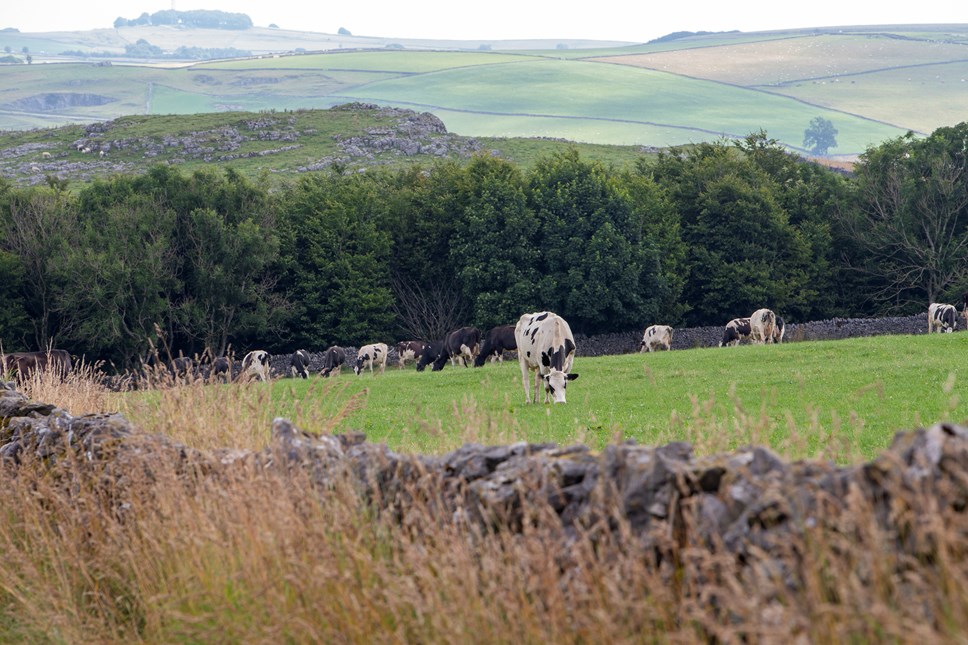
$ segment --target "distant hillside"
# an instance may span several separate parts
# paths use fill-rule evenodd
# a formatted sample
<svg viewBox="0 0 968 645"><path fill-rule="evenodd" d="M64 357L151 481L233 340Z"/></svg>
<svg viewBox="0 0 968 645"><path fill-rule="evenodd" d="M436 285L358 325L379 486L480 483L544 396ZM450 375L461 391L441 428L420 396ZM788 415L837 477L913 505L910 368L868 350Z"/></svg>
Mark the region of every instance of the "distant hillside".
<svg viewBox="0 0 968 645"><path fill-rule="evenodd" d="M803 153L803 132L816 116L831 121L838 132L831 155L850 160L870 146L911 131L922 134L964 120L965 83L968 78L968 25L924 25L853 27L749 33L681 33L646 44L581 41L409 41L267 29L196 29L154 25L71 33L31 34L0 32L0 45L23 59L28 51L32 64L0 64L0 130L18 130L103 121L127 115L161 115L245 111L324 109L351 101L433 112L450 132L480 138L540 137L601 144L665 147L721 138L737 138L762 130L790 148ZM198 47L213 51L249 50L254 56L205 61L171 60L178 55L208 55ZM134 52L156 52L167 59L139 58ZM36 74L36 65L45 65L44 74Z"/></svg>

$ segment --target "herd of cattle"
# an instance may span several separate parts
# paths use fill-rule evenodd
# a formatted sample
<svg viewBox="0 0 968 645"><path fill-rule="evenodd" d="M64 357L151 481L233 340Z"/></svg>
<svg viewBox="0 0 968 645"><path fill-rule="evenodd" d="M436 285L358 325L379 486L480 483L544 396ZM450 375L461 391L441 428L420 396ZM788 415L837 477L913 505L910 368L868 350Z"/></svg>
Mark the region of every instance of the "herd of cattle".
<svg viewBox="0 0 968 645"><path fill-rule="evenodd" d="M527 404L538 401L539 387L544 386L544 402L564 403L567 383L579 377L571 371L576 349L575 339L567 322L560 316L548 311L523 314L516 324L494 327L483 335L476 327L462 327L452 331L441 341L402 341L394 346L399 367L403 369L408 361L415 361L417 371L424 371L429 364L433 371L441 371L446 364L481 367L488 361L502 361L505 351L517 352ZM725 326L719 347L735 346L745 339L754 344L782 343L785 331L784 320L764 307L752 313L750 317L733 319ZM326 377L338 375L350 363L356 375L377 370L382 374L391 355L391 348L383 342L364 345L351 357L343 347L332 346L323 353L320 375ZM64 376L73 369L72 357L66 350L16 352L0 356L0 376L25 378L38 371L52 371ZM271 356L266 350L253 350L245 355L237 371L230 357L215 358L207 367L207 376L217 380L270 380ZM164 361L155 354L145 360L138 377L154 374L176 379L198 375L198 366L192 358L180 357ZM968 293L961 314L952 304L932 303L928 310L928 333L952 332L957 329L958 317L964 317L968 327ZM672 349L673 327L667 325L653 325L646 328L639 346L640 353ZM311 357L307 350L298 350L289 356L289 371L294 378L309 378ZM128 374L129 384L136 380Z"/></svg>

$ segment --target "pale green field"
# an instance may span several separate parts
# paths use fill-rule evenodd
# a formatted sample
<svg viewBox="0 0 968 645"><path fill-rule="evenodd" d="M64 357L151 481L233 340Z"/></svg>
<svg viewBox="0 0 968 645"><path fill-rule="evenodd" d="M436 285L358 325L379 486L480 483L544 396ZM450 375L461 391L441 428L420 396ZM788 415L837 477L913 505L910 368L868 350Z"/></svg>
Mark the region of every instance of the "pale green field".
<svg viewBox="0 0 968 645"><path fill-rule="evenodd" d="M870 459L889 445L895 432L943 420L968 423L968 367L956 358L968 352L968 333L926 336L885 336L837 341L789 343L778 346L744 346L590 358L577 355L573 370L581 376L569 385L567 405L525 405L519 366L512 361L475 369L448 366L436 373L389 367L383 375L345 373L336 379L282 380L272 383L273 415L296 417L315 407L334 413L354 394L363 397L364 405L344 419L337 429L365 432L369 439L403 451L445 452L470 439L488 443L521 441L589 444L597 449L618 438L652 444L678 440L692 441L699 452L719 452L750 443L766 444L790 458L820 456L843 462Z"/></svg>
<svg viewBox="0 0 968 645"><path fill-rule="evenodd" d="M772 94L755 91L755 99L746 89L625 66L573 61L546 60L448 71L374 83L352 91L351 98L425 109L444 109L450 112L463 111L478 118L464 118L459 133L474 136L495 136L491 118L519 118L521 130L529 128L532 117L541 135L588 141L597 134L587 126L587 119L621 125L620 140L608 139L607 143L648 145L659 143L646 138L650 131L635 132L636 126L688 129L687 141L709 140L725 135L742 137L763 128L772 137L797 147L810 120L819 115L835 121L839 131L837 152L862 151L871 144L904 134L906 130L839 113ZM524 132L507 128L502 136L525 136ZM547 121L549 116L563 120L555 125ZM616 133L617 128L607 128L608 134Z"/></svg>
<svg viewBox="0 0 968 645"><path fill-rule="evenodd" d="M197 69L249 70L256 69L276 70L285 69L348 70L412 74L425 73L458 67L497 64L525 59L524 55L482 52L461 52L407 51L385 52L376 51L372 52L340 52L238 60L196 65Z"/></svg>

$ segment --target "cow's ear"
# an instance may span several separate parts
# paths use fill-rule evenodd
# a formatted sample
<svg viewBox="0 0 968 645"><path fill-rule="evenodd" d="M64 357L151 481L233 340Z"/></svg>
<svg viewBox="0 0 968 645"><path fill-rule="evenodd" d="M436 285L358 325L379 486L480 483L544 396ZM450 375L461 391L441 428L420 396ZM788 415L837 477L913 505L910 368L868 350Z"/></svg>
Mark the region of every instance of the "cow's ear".
<svg viewBox="0 0 968 645"><path fill-rule="evenodd" d="M569 373L567 376L567 380L575 380L579 377L579 373Z"/></svg>

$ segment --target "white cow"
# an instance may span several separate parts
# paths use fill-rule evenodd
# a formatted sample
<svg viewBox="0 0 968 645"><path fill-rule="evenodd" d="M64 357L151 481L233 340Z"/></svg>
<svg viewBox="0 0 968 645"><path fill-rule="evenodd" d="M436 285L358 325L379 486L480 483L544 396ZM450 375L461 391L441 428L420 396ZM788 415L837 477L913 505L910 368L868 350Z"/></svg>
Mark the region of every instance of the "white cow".
<svg viewBox="0 0 968 645"><path fill-rule="evenodd" d="M375 343L361 347L358 351L356 362L354 366L354 371L358 376L367 366L372 374L374 364L378 365L382 375L384 373L388 355L388 346L384 343Z"/></svg>
<svg viewBox="0 0 968 645"><path fill-rule="evenodd" d="M270 355L265 350L253 350L247 354L243 359L239 378L243 380L247 380L255 378L266 383L269 379L270 367Z"/></svg>
<svg viewBox="0 0 968 645"><path fill-rule="evenodd" d="M551 312L539 312L523 315L515 326L515 337L524 390L526 395L526 403L532 403L531 388L529 382L530 371L534 371L534 402L537 402L539 379L543 379L545 392L544 402L549 403L549 397L556 403L566 403L565 393L567 382L578 378L578 373L570 373L574 358L576 347L573 335L567 322L562 318Z"/></svg>
<svg viewBox="0 0 968 645"><path fill-rule="evenodd" d="M671 350L671 346L673 334L673 327L666 325L653 325L646 328L640 346L640 352L649 351L647 352L657 351L660 349Z"/></svg>
<svg viewBox="0 0 968 645"><path fill-rule="evenodd" d="M929 305L928 316L928 334L936 331L939 333L952 333L957 327L957 320L958 316L956 308L953 305L941 303L933 303Z"/></svg>
<svg viewBox="0 0 968 645"><path fill-rule="evenodd" d="M757 344L771 343L774 342L774 333L776 325L776 316L771 310L763 308L755 311L750 317L750 338L752 343Z"/></svg>

